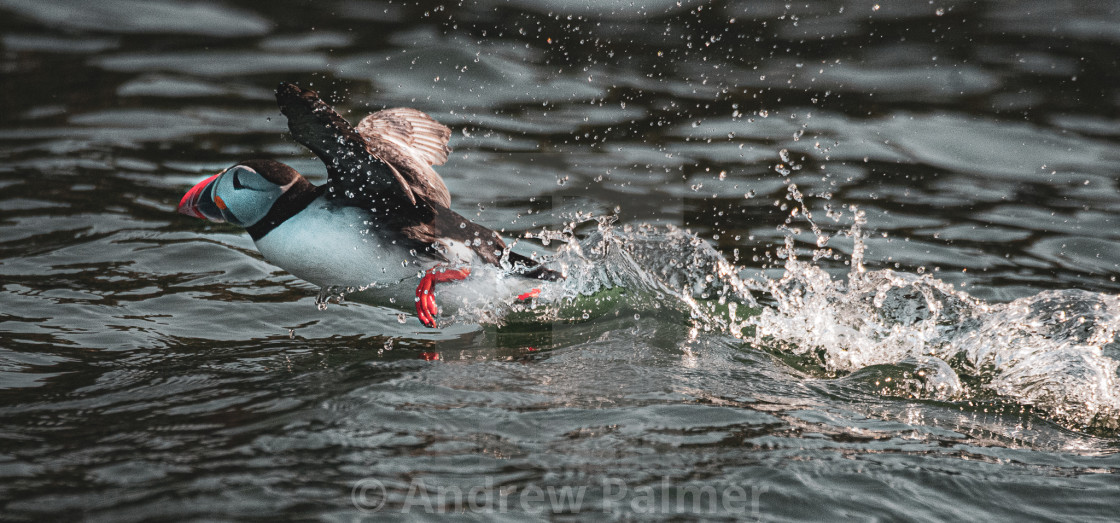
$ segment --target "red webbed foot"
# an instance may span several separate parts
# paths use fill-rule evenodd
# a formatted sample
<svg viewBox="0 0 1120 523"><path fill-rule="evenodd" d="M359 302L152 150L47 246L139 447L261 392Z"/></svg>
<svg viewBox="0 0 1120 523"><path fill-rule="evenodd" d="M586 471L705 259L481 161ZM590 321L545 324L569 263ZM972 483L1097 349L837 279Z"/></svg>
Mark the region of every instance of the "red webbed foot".
<svg viewBox="0 0 1120 523"><path fill-rule="evenodd" d="M438 327L434 318L439 312L434 299L433 288L434 284L443 282L463 280L470 275L470 268L454 269L449 269L445 267L434 267L426 271L416 289L416 309L419 320L426 326L432 328Z"/></svg>
<svg viewBox="0 0 1120 523"><path fill-rule="evenodd" d="M538 297L541 292L539 288L534 288L529 291L519 295L516 300L519 302L525 302L531 299Z"/></svg>

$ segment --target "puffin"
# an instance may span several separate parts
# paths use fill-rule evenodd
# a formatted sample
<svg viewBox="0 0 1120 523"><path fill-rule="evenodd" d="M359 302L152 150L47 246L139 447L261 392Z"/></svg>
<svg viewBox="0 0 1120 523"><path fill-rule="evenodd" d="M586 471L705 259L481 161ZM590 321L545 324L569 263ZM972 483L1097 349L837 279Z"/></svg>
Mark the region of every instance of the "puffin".
<svg viewBox="0 0 1120 523"><path fill-rule="evenodd" d="M194 185L181 199L177 212L196 218L233 224L245 228L264 259L301 279L323 287L393 287L420 276L415 291L415 311L422 325L436 329L439 311L433 294L435 284L467 279L473 266L491 265L528 280L556 281L564 276L527 256L510 251L498 233L471 221L451 209L450 191L434 168L448 159L451 130L416 108L390 108L370 114L353 126L320 98L316 92L283 82L276 91L276 99L294 140L313 152L326 166L327 182L316 186L290 166L270 159L246 159ZM516 298L525 302L538 296L540 288L532 288Z"/></svg>

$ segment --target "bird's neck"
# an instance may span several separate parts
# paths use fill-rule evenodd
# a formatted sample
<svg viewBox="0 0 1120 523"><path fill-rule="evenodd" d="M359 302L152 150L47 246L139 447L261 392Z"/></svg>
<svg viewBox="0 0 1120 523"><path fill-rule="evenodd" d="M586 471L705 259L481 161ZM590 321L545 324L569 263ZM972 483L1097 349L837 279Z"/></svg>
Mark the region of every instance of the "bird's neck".
<svg viewBox="0 0 1120 523"><path fill-rule="evenodd" d="M281 195L273 204L268 213L256 223L246 228L253 240L259 240L289 218L305 209L310 203L321 195L326 186L317 187L301 177L295 184Z"/></svg>

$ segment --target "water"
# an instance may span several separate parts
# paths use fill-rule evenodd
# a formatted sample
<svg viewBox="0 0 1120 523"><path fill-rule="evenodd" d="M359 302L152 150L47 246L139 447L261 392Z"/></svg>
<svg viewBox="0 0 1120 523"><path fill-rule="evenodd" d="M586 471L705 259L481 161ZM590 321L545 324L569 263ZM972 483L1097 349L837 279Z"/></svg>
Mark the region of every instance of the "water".
<svg viewBox="0 0 1120 523"><path fill-rule="evenodd" d="M40 2L0 0L0 507L9 519L299 518L345 520L450 512L475 519L541 517L835 519L1111 519L1118 496L1117 300L1120 104L1114 73L1120 15L1111 4L867 2L575 2L273 2ZM317 290L261 260L244 232L176 215L173 207L191 183L245 158L275 157L321 182L323 167L289 138L270 91L282 79L317 89L353 121L382 106L416 106L454 129L451 160L441 170L459 211L567 268L570 276L527 311L463 287L445 292L447 329L426 330L399 304L316 304Z"/></svg>

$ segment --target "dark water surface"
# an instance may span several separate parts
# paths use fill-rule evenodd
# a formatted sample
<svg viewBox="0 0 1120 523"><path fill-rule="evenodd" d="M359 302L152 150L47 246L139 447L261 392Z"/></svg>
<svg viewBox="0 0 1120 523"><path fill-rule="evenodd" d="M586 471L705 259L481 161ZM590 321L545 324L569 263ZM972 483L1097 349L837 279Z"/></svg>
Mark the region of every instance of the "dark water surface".
<svg viewBox="0 0 1120 523"><path fill-rule="evenodd" d="M112 521L161 518L350 520L452 513L476 519L549 517L950 520L1114 519L1120 495L1119 284L1120 213L1120 8L1115 3L1030 1L983 2L533 1L392 2L378 0L165 2L0 0L0 510L6 520L56 519L67 514ZM201 223L173 212L191 184L242 159L276 157L321 182L324 167L290 138L271 91L282 80L316 89L353 121L384 106L415 106L453 128L452 156L441 171L460 212L511 237L568 227L583 244L551 241L582 286L627 281L658 298L590 316L499 326L502 318L478 324L462 313L444 330L427 330L402 310L348 302L318 310L315 289L262 260L247 235L234 227ZM735 325L699 312L685 288L747 282L763 311ZM684 261L709 251L685 232L646 229L648 223L691 230L742 270ZM650 247L644 259L625 252L639 242ZM675 268L672 285L648 284Z"/></svg>

